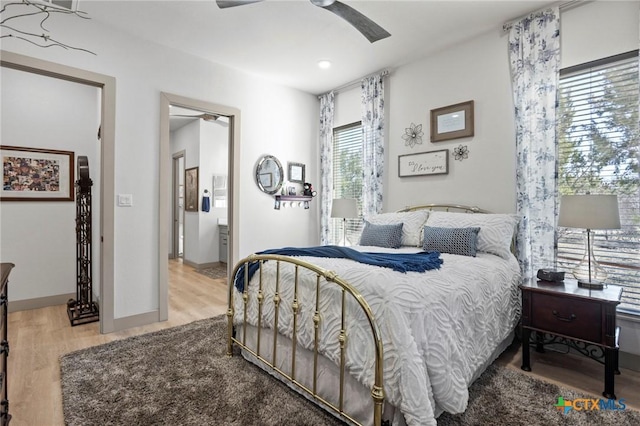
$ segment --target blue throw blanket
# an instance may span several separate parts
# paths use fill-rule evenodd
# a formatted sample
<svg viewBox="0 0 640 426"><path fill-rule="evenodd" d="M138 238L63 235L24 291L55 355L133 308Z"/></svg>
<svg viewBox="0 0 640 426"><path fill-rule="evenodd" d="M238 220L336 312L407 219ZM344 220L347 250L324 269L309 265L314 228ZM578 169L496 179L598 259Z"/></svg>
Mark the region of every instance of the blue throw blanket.
<svg viewBox="0 0 640 426"><path fill-rule="evenodd" d="M361 252L347 247L327 245L329 246L322 246L303 248L286 247L286 248L266 250L255 254L271 254L291 256L306 256L328 258L347 258L358 262L392 269L404 273L409 271L418 272L422 272L433 269L439 269L442 262L439 252L399 253L381 253ZM245 265L242 265L234 278L234 285L240 292L244 292L244 271ZM259 262L253 262L249 264L248 274L250 279L259 267Z"/></svg>

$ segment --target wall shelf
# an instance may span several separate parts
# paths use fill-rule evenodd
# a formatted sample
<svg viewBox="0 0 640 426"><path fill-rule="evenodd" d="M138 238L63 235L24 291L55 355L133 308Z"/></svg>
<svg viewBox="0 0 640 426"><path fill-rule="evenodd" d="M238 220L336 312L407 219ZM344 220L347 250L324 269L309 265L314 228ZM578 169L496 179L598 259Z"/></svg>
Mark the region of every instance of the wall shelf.
<svg viewBox="0 0 640 426"><path fill-rule="evenodd" d="M298 195L275 195L275 202L274 209L279 210L282 208L290 207L293 208L302 207L305 209L309 209L309 203L313 198L312 196Z"/></svg>

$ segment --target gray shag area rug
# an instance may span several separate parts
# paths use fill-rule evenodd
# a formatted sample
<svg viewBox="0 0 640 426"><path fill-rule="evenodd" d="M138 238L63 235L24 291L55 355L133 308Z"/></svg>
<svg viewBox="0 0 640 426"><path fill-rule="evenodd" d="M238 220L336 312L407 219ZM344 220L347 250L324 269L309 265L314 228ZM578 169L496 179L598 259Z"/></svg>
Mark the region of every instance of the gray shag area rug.
<svg viewBox="0 0 640 426"><path fill-rule="evenodd" d="M227 275L227 265L220 265L208 268L196 269L195 271L210 278L215 279L226 279Z"/></svg>
<svg viewBox="0 0 640 426"><path fill-rule="evenodd" d="M61 368L64 418L67 425L307 425L336 425L343 424L239 356L226 357L226 317L220 316L189 324L77 351L61 357ZM471 386L469 405L465 413L458 415L442 414L438 420L439 425L640 425L640 413L633 411L574 411L564 414L554 407L560 395L566 400L590 397L532 378L525 373L493 365Z"/></svg>

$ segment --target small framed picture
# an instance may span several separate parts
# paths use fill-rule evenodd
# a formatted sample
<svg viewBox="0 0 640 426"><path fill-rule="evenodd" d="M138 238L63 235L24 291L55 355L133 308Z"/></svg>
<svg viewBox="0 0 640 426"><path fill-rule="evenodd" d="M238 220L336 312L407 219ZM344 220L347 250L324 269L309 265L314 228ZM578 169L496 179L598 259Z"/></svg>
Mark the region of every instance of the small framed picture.
<svg viewBox="0 0 640 426"><path fill-rule="evenodd" d="M472 136L474 135L474 100L469 101L456 104L431 110L430 125L430 130L431 142L436 142Z"/></svg>
<svg viewBox="0 0 640 426"><path fill-rule="evenodd" d="M198 196L198 188L199 178L198 174L199 168L197 167L193 167L191 168L185 169L185 211L190 212L197 212L199 203Z"/></svg>
<svg viewBox="0 0 640 426"><path fill-rule="evenodd" d="M289 162L288 165L288 180L293 183L299 183L303 184L305 180L305 165L301 163Z"/></svg>
<svg viewBox="0 0 640 426"><path fill-rule="evenodd" d="M293 186L289 186L288 189L288 195L290 195L295 196L296 194L296 188Z"/></svg>

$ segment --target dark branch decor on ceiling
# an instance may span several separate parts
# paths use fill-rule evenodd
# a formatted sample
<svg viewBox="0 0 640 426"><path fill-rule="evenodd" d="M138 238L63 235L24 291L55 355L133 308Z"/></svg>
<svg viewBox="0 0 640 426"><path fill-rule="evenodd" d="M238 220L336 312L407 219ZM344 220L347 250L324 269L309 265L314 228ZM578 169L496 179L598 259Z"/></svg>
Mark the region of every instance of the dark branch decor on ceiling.
<svg viewBox="0 0 640 426"><path fill-rule="evenodd" d="M333 0L309 0L312 4L333 13L348 22L372 43L391 36L386 30L364 15L353 8L339 1ZM263 1L264 0L216 0L218 7L222 9L231 7L240 6Z"/></svg>
<svg viewBox="0 0 640 426"><path fill-rule="evenodd" d="M65 8L44 0L23 0L19 1L12 1L4 4L0 12L1 19L0 26L4 31L0 38L12 38L19 39L43 48L58 47L68 50L77 50L97 55L93 52L86 49L72 46L61 42L51 37L48 30L45 26L45 22L54 14L74 15L83 19L90 19L85 12ZM29 17L35 17L40 18L39 25L40 29L45 32L40 34L29 30L25 28L26 24L29 20ZM19 13L5 18L6 14L15 10Z"/></svg>
<svg viewBox="0 0 640 426"><path fill-rule="evenodd" d="M468 155L469 151L466 145L459 145L458 147L454 148L454 152L453 153L455 160L459 160L461 161L468 158Z"/></svg>
<svg viewBox="0 0 640 426"><path fill-rule="evenodd" d="M417 144L422 144L422 137L424 134L422 130L422 124L415 125L414 123L411 123L410 127L405 129L405 134L401 137L405 141L405 145L413 148Z"/></svg>

